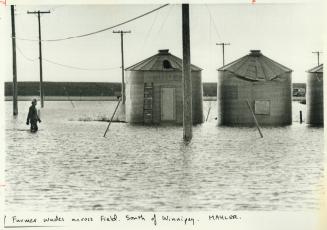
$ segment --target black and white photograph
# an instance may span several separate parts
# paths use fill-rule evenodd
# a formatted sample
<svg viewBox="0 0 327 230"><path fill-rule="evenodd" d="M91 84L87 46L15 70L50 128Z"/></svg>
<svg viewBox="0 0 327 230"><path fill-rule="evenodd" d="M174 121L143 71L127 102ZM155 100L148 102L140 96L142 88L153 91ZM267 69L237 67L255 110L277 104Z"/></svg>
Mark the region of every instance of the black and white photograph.
<svg viewBox="0 0 327 230"><path fill-rule="evenodd" d="M38 221L32 223L14 213L102 213L100 221L108 213L157 213L158 222L191 222L195 230L197 219L191 220L177 213L212 213L208 221L227 218L246 222L246 217L237 213L317 213L307 221L300 215L300 223L289 223L274 229L272 223L261 225L258 229L312 230L324 229L318 216L326 210L324 200L326 193L324 143L324 63L326 31L324 1L262 1L258 0L228 1L123 2L61 1L1 1L0 22L2 98L1 103L3 140L1 140L3 163L1 168L0 193L3 198L4 227L41 227ZM115 214L109 218L111 222L120 218L129 221L127 214L120 217ZM141 214L130 219L134 221L144 218ZM228 211L228 216L213 214ZM255 229L250 226L236 229ZM168 217L169 213L175 213L175 217ZM178 229L179 224L170 229Z"/></svg>

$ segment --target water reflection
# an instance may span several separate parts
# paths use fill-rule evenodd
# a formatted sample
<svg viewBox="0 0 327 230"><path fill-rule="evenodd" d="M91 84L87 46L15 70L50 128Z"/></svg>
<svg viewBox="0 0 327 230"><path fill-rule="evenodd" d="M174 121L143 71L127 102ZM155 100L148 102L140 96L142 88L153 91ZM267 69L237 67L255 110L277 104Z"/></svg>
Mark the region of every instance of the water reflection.
<svg viewBox="0 0 327 230"><path fill-rule="evenodd" d="M82 122L80 118L96 118L105 116L109 117L115 106L114 102L105 102L93 103L77 101L74 108L67 102L47 102L46 107L42 112L42 121L39 132L32 135L25 124L26 116L23 108L28 108L30 102L19 102L20 113L16 119L11 116L11 103L6 103L6 185L6 210L47 211L73 211L96 210L139 211L203 211L215 209L224 210L316 210L319 204L318 192L322 187L319 183L323 173L323 129L310 127L296 122L296 116L292 126L278 128L268 127L262 129L265 138L260 138L256 128L217 127L215 118L217 114L214 102L207 123L193 127L193 139L188 145L182 141L182 126L142 126L120 123L112 123L106 138L102 137L107 125L105 122ZM293 111L303 109L300 104L295 104ZM204 103L205 112L209 103Z"/></svg>

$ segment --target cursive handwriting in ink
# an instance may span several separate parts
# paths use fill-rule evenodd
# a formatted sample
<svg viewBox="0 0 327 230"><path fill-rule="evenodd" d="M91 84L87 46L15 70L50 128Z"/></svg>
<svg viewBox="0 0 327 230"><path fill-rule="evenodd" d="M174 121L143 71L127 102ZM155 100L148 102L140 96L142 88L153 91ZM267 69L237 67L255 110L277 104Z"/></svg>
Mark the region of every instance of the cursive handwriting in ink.
<svg viewBox="0 0 327 230"><path fill-rule="evenodd" d="M154 214L154 215L151 219L151 220L155 226L157 225L157 221L156 214Z"/></svg>
<svg viewBox="0 0 327 230"><path fill-rule="evenodd" d="M195 224L195 221L193 217L182 217L184 216L177 217L173 217L166 215L167 216L162 216L162 220L164 221L171 222L183 222L186 226L189 222L190 223L193 225Z"/></svg>
<svg viewBox="0 0 327 230"><path fill-rule="evenodd" d="M125 217L127 221L134 221L138 220L145 221L145 219L142 214L137 216L126 215Z"/></svg>
<svg viewBox="0 0 327 230"><path fill-rule="evenodd" d="M19 218L16 216L12 216L12 222L13 224L18 223L36 223L37 221L37 219L35 218Z"/></svg>
<svg viewBox="0 0 327 230"><path fill-rule="evenodd" d="M105 216L101 215L100 220L102 222L114 222L119 221L117 216L115 213L112 217L111 215L109 216Z"/></svg>
<svg viewBox="0 0 327 230"><path fill-rule="evenodd" d="M242 219L239 216L235 215L230 215L228 216L224 215L220 215L216 214L214 215L209 215L209 218L208 216L209 221L213 221L226 220L233 220Z"/></svg>

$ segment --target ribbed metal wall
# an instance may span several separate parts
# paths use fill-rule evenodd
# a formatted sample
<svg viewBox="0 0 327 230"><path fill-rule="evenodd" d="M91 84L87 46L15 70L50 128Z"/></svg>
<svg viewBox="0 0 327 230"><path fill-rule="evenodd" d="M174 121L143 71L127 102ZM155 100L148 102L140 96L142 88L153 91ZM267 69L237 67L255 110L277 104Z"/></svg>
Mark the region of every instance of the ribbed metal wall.
<svg viewBox="0 0 327 230"><path fill-rule="evenodd" d="M324 116L323 95L323 73L315 72L309 72L307 78L307 90L306 95L307 113L306 123L316 125L323 125L324 123Z"/></svg>
<svg viewBox="0 0 327 230"><path fill-rule="evenodd" d="M246 101L248 100L254 111L255 109L255 101L269 101L270 106L269 110L269 114L256 114L256 117L260 125L280 126L292 124L292 96L291 73L285 73L273 80L267 81L253 81L247 80L232 73L227 71L219 71L217 95L218 105L218 125L239 125L250 126L255 124L252 114L247 105Z"/></svg>
<svg viewBox="0 0 327 230"><path fill-rule="evenodd" d="M126 71L126 121L132 123L143 123L144 83L150 84L153 83L154 90L153 97L153 120L154 124L161 124L161 88L175 88L175 120L171 123L182 124L183 119L182 76L182 71L131 71ZM192 71L192 100L193 122L195 124L203 123L203 109L202 94L203 92L201 71Z"/></svg>

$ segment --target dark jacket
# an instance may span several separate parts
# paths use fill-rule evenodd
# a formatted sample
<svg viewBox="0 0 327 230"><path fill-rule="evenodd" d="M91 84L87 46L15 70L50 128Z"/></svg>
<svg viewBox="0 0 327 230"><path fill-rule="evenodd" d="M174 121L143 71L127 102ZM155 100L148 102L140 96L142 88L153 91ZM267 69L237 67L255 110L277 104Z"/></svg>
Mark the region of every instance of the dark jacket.
<svg viewBox="0 0 327 230"><path fill-rule="evenodd" d="M38 120L40 123L40 119L39 119L35 105L31 105L29 108L29 112L27 118L27 123L29 122L33 123L36 123Z"/></svg>

